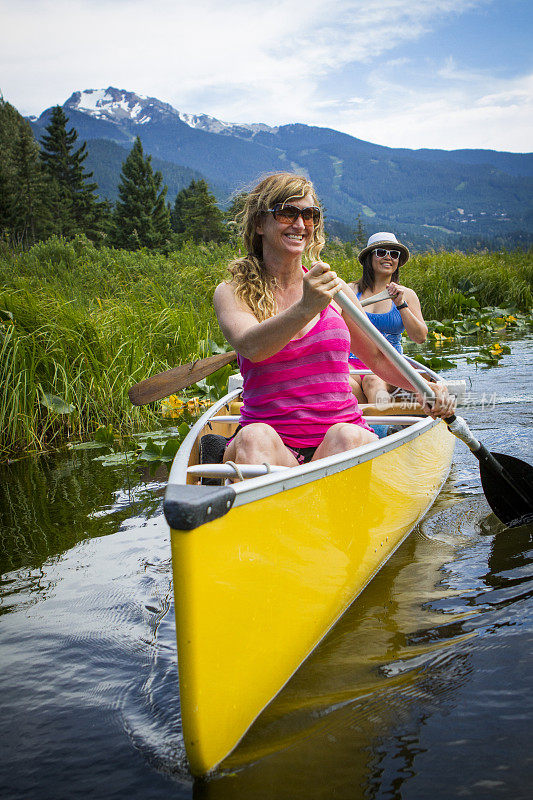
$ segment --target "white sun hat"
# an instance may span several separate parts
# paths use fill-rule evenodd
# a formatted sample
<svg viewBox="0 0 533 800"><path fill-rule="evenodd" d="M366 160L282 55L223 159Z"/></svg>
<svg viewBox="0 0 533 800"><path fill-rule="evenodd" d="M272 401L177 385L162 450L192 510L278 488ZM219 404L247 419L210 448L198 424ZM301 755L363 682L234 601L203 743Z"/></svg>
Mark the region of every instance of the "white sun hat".
<svg viewBox="0 0 533 800"><path fill-rule="evenodd" d="M383 247L387 249L398 249L400 252L399 266L401 266L407 262L410 256L410 253L407 247L399 242L394 234L389 232L378 232L369 237L366 247L362 249L358 255L358 260L362 263L364 256L369 252L378 247Z"/></svg>

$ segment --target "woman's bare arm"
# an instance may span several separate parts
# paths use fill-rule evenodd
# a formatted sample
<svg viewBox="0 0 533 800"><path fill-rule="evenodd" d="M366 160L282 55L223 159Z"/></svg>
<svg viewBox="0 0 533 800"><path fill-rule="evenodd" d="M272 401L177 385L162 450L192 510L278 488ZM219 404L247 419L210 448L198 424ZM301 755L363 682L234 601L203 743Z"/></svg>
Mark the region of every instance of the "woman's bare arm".
<svg viewBox="0 0 533 800"><path fill-rule="evenodd" d="M399 284L391 283L387 287L396 306L400 305L404 302L408 303L407 307L399 310L407 334L412 341L420 344L424 342L427 337L428 329L423 317L420 302L414 290Z"/></svg>

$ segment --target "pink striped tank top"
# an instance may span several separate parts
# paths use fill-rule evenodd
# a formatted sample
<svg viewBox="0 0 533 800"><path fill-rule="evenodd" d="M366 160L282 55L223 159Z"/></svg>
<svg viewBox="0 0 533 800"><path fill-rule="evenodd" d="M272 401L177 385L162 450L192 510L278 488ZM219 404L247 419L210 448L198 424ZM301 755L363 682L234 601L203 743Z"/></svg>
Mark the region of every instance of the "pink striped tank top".
<svg viewBox="0 0 533 800"><path fill-rule="evenodd" d="M294 447L317 447L331 425L342 422L358 424L370 430L363 418L348 381L349 369L350 337L348 329L340 313L329 304L321 313L318 321L302 338L292 340L274 356L259 362L252 362L238 354L238 360L243 380L241 426L258 422L267 423L275 429L287 446Z"/></svg>

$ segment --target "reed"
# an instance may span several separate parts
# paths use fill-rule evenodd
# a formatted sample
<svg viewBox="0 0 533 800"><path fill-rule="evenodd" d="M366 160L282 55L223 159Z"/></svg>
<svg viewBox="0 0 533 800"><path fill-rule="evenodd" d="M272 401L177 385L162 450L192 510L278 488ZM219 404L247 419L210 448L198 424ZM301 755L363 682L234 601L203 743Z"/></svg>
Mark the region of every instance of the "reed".
<svg viewBox="0 0 533 800"><path fill-rule="evenodd" d="M194 306L175 308L156 298L119 303L109 301L98 304L90 309L69 299L48 297L29 291L17 290L0 294L0 307L3 311L0 338L0 458L4 459L23 452L37 452L76 439L90 437L100 425L111 425L118 431L134 431L159 424L161 418L153 410L134 408L126 395L130 384L197 355L199 338L211 338L211 327Z"/></svg>
<svg viewBox="0 0 533 800"><path fill-rule="evenodd" d="M225 277L227 264L235 254L230 245L186 245L167 256L145 250L131 252L95 247L81 236L71 242L53 238L23 252L0 247L0 419L0 460L65 444L71 440L89 438L100 425L112 425L117 432L133 432L158 427L162 418L155 407L133 408L126 391L134 383L177 364L207 355L200 342L211 339L224 344L213 312L212 297L215 286ZM418 292L427 319L454 317L465 293L473 293L480 304L527 310L533 305L533 249L525 253L428 253L415 256L402 271L401 281ZM344 248L333 244L323 254L345 279L352 280L359 276L358 262Z"/></svg>

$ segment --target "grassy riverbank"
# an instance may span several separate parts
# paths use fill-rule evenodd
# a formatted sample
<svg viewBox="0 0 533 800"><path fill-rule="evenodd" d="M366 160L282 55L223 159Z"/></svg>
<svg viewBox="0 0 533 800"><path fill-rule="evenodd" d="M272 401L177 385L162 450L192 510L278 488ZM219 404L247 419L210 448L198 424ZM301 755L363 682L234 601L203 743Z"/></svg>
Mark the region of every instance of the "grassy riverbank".
<svg viewBox="0 0 533 800"><path fill-rule="evenodd" d="M165 256L148 251L132 252L96 247L82 238L69 243L54 238L25 252L0 251L0 425L0 460L26 452L38 452L73 439L90 437L100 425L112 425L117 431L132 432L156 426L160 419L157 408L132 408L127 396L129 385L184 361L207 354L200 343L208 338L224 344L211 307L214 287L226 275L226 265L235 253L230 245L186 245L179 251ZM459 253L429 253L414 257L402 272L401 281L417 290L427 320L456 316L466 295L473 294L481 306L501 306L526 312L533 304L533 251L488 253L465 256ZM358 277L358 265L346 247L331 247L323 255L347 281Z"/></svg>

